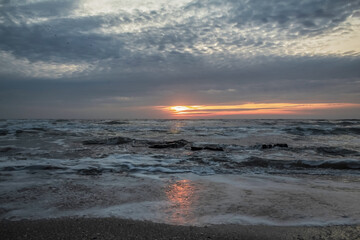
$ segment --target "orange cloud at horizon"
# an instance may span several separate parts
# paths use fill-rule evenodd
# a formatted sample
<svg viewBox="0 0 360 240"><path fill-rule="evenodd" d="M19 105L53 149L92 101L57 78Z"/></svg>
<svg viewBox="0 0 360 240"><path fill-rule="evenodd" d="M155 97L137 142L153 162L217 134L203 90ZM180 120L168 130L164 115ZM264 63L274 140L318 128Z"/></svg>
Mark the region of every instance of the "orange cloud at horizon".
<svg viewBox="0 0 360 240"><path fill-rule="evenodd" d="M162 110L170 112L172 116L194 117L199 116L204 116L209 117L213 116L238 115L279 115L286 114L291 115L306 114L307 111L313 110L332 109L336 109L356 107L360 107L360 104L348 103L244 103L246 104L232 105L204 105L182 106L164 106L160 107Z"/></svg>

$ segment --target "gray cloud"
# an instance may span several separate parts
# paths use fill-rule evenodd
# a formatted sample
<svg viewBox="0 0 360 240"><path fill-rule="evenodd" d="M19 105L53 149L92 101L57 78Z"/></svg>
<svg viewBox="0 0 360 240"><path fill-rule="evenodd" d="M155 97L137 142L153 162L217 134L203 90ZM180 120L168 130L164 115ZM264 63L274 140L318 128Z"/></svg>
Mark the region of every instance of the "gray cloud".
<svg viewBox="0 0 360 240"><path fill-rule="evenodd" d="M204 1L198 0L188 5L186 9L201 9L206 8L211 5L217 8L224 6L230 6L226 16L230 23L235 23L237 28L241 28L247 25L257 26L262 25L271 28L279 28L284 31L288 32L289 36L296 37L300 34L318 34L335 27L340 23L346 20L354 11L360 7L360 2L355 0L348 1L324 0L306 0L304 1L290 0L281 1L277 0L262 1L264 0L248 0L244 1L230 0L218 0Z"/></svg>
<svg viewBox="0 0 360 240"><path fill-rule="evenodd" d="M312 100L328 102L360 102L359 92L360 88L360 50L355 48L347 52L341 49L337 52L330 47L326 48L332 38L343 36L359 30L357 25L352 25L351 19L359 17L360 1L313 0L309 1L275 1L195 0L175 8L165 5L155 10L119 10L94 14L79 14L79 9L83 7L79 1L43 1L29 4L18 1L2 1L0 8L1 15L0 20L0 77L0 109L6 109L1 117L6 117L10 107L14 117L23 108L35 106L41 110L48 104L56 109L98 107L102 104L130 106L161 105L182 100L189 104L220 103L242 101L284 101L307 102ZM224 91L233 88L237 91Z"/></svg>

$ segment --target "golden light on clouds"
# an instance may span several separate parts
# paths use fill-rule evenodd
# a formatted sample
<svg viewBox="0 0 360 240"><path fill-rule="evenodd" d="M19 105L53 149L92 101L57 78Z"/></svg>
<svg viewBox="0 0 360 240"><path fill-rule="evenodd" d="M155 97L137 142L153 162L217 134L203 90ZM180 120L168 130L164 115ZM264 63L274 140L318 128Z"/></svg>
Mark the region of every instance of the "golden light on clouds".
<svg viewBox="0 0 360 240"><path fill-rule="evenodd" d="M338 109L345 108L360 107L360 104L348 103L244 103L246 104L232 105L205 105L183 106L166 106L160 107L164 110L169 112L173 116L192 117L200 116L212 117L210 116L241 115L289 115L306 114L306 112L315 110Z"/></svg>

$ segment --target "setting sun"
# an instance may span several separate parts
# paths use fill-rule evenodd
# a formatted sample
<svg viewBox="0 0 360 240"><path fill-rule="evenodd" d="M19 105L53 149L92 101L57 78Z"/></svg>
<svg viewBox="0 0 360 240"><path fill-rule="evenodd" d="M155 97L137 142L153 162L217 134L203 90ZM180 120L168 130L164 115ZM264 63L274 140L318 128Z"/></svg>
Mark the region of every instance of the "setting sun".
<svg viewBox="0 0 360 240"><path fill-rule="evenodd" d="M169 110L172 110L176 112L180 112L188 110L190 110L190 108L185 106L174 106L169 108L171 109Z"/></svg>

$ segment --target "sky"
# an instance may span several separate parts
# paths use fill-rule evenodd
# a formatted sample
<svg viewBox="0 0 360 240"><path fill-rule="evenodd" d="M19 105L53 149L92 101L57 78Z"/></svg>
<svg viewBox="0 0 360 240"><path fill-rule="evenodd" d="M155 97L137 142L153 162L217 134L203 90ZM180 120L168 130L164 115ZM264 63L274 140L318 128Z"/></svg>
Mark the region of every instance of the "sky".
<svg viewBox="0 0 360 240"><path fill-rule="evenodd" d="M95 118L122 119L145 118L360 118L360 0L121 0L0 0L0 118Z"/></svg>

